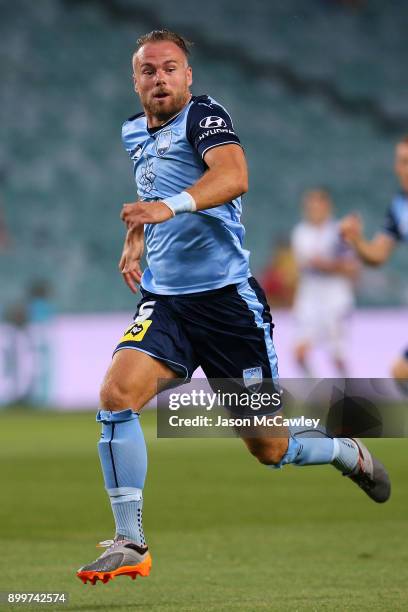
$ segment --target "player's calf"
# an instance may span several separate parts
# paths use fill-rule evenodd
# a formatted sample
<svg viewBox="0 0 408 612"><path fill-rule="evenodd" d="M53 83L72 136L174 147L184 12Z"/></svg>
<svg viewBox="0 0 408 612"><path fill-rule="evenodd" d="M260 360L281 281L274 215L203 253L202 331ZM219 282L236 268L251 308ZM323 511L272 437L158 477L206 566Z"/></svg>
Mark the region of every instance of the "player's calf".
<svg viewBox="0 0 408 612"><path fill-rule="evenodd" d="M391 371L393 377L400 390L403 394L408 395L408 349L404 354L404 356L399 358L393 363Z"/></svg>
<svg viewBox="0 0 408 612"><path fill-rule="evenodd" d="M308 360L309 353L311 348L309 342L301 342L295 346L294 351L294 356L299 368L301 369L305 377L311 377L313 376Z"/></svg>
<svg viewBox="0 0 408 612"><path fill-rule="evenodd" d="M403 357L398 358L393 364L391 371L392 375L395 380L404 391L404 392L408 392L408 353L407 358Z"/></svg>
<svg viewBox="0 0 408 612"><path fill-rule="evenodd" d="M288 437L283 438L271 437L260 437L258 438L245 438L244 441L251 454L257 458L259 462L265 465L278 465L286 454L289 440Z"/></svg>

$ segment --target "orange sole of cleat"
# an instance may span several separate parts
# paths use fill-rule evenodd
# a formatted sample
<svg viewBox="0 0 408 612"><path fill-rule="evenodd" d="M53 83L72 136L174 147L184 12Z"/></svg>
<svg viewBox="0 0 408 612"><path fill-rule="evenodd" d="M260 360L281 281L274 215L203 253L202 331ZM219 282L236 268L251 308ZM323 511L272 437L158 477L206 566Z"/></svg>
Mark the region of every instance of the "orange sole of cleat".
<svg viewBox="0 0 408 612"><path fill-rule="evenodd" d="M77 572L77 576L85 585L88 581L94 586L98 580L105 584L116 577L122 575L131 577L134 580L138 574L143 577L147 577L149 575L152 564L152 560L149 554L148 557L142 562L135 566L124 566L110 572L101 572L89 571Z"/></svg>

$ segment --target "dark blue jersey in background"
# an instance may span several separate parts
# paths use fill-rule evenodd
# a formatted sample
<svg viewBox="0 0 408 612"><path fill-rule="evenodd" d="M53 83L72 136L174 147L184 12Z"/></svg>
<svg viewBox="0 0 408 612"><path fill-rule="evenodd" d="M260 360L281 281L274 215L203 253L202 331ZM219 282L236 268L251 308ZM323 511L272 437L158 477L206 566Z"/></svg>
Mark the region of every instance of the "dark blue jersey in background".
<svg viewBox="0 0 408 612"><path fill-rule="evenodd" d="M396 241L408 242L408 194L401 192L394 197L388 210L382 227L382 231L393 238Z"/></svg>

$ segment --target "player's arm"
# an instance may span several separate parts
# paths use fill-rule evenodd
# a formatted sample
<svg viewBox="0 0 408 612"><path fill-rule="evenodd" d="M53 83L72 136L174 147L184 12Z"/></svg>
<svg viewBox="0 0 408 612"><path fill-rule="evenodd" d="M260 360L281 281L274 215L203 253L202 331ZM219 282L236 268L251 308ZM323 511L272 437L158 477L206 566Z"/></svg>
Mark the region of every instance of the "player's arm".
<svg viewBox="0 0 408 612"><path fill-rule="evenodd" d="M204 159L208 169L194 185L186 190L195 200L197 210L209 209L230 201L246 193L248 189L248 174L247 165L244 153L240 145L234 144L227 144L210 149L205 155Z"/></svg>
<svg viewBox="0 0 408 612"><path fill-rule="evenodd" d="M359 269L359 264L354 257L339 257L331 260L318 257L311 259L310 264L311 267L317 270L328 274L332 274L344 276L353 280L358 275Z"/></svg>
<svg viewBox="0 0 408 612"><path fill-rule="evenodd" d="M143 225L130 229L128 229L125 240L121 258L119 262L119 269L126 284L133 293L137 293L137 288L136 283L140 284L142 275L141 264L144 248L144 234Z"/></svg>
<svg viewBox="0 0 408 612"><path fill-rule="evenodd" d="M343 219L340 225L340 231L345 241L348 242L360 258L368 265L377 266L381 265L389 259L395 247L396 241L392 236L384 232L379 233L370 241L364 238L361 219L356 215L349 215Z"/></svg>
<svg viewBox="0 0 408 612"><path fill-rule="evenodd" d="M238 144L227 144L209 149L204 158L208 168L196 183L180 194L180 202L184 196L186 203L186 212L193 212L197 210L204 210L218 206L237 198L248 190L248 175L246 159L242 149ZM173 198L169 198L170 206L163 202L140 202L124 204L120 218L126 223L129 228L137 225L161 223L172 218L175 214L171 205ZM192 204L192 209L187 209L190 203Z"/></svg>

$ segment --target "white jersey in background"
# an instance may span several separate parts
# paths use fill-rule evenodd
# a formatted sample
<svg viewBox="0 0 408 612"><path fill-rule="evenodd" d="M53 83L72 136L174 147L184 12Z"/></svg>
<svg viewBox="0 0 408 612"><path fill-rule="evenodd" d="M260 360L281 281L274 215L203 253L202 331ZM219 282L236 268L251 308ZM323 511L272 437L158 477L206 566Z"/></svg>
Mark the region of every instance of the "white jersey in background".
<svg viewBox="0 0 408 612"><path fill-rule="evenodd" d="M320 225L315 225L306 221L299 223L294 229L292 235L292 247L299 269L300 278L294 304L294 313L297 324L297 341L308 341L327 340L336 354L341 354L343 350L344 329L343 324L346 317L350 312L354 304L353 284L350 279L341 274L322 272L313 267L313 259L318 258L325 260L333 260L350 256L348 248L339 236L338 223L334 220L330 220Z"/></svg>

